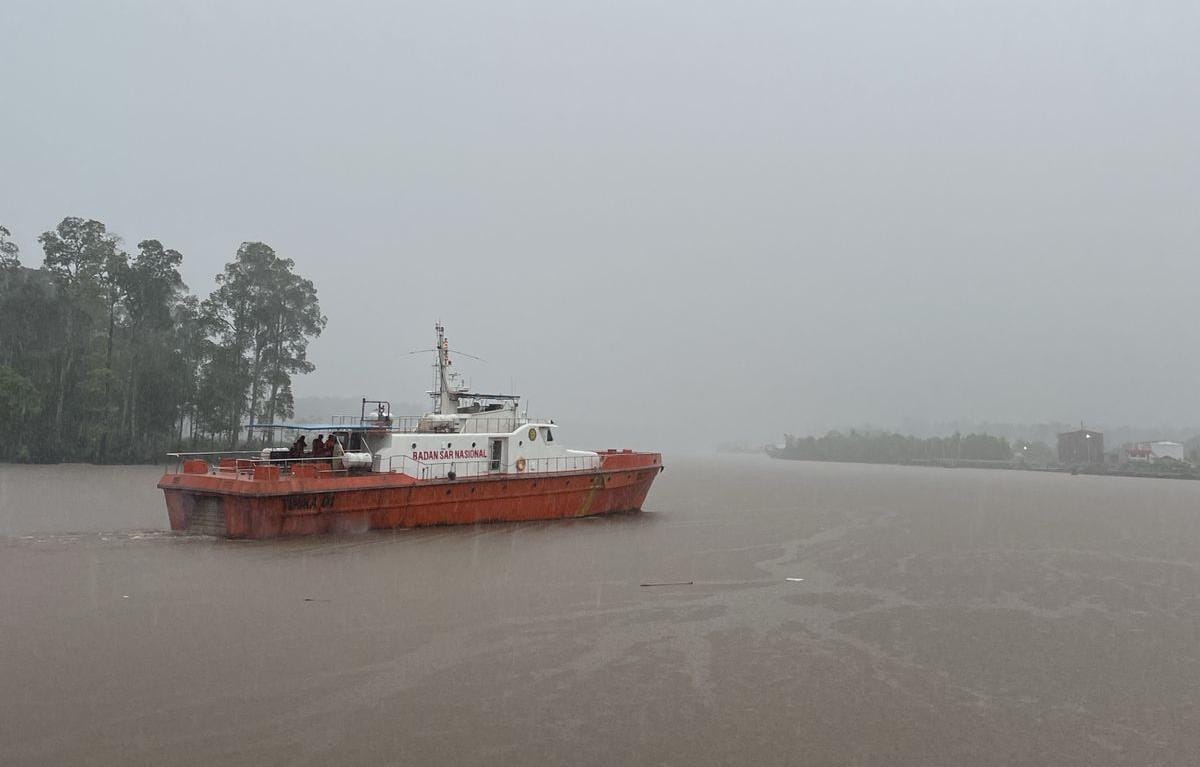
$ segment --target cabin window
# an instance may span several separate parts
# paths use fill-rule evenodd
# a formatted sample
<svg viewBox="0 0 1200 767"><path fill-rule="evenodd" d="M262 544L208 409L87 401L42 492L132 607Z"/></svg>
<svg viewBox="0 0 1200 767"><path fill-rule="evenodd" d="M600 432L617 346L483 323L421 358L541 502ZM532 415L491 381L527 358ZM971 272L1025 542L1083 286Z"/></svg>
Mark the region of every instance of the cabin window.
<svg viewBox="0 0 1200 767"><path fill-rule="evenodd" d="M503 440L492 440L489 467L490 471L499 471L501 467L502 450Z"/></svg>
<svg viewBox="0 0 1200 767"><path fill-rule="evenodd" d="M548 428L544 429L545 441L548 442L554 442L553 432Z"/></svg>

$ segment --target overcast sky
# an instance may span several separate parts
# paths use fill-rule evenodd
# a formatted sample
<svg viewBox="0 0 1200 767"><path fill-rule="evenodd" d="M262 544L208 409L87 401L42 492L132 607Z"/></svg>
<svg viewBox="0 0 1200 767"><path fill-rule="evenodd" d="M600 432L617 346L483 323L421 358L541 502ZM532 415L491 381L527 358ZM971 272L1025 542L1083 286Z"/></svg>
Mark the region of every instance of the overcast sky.
<svg viewBox="0 0 1200 767"><path fill-rule="evenodd" d="M536 412L557 418L569 445L710 449L719 439L778 440L781 433L917 419L1200 424L1200 2L584 2L68 2L5 0L0 7L0 223L12 230L28 265L41 263L36 236L67 214L100 219L129 243L152 236L185 253L185 280L202 295L243 240L265 240L315 282L330 324L309 352L319 371L296 382L298 395L375 395L416 403L429 382L427 360L403 353L431 345L434 320L445 321L453 345L490 361L460 365L479 389L518 389Z"/></svg>

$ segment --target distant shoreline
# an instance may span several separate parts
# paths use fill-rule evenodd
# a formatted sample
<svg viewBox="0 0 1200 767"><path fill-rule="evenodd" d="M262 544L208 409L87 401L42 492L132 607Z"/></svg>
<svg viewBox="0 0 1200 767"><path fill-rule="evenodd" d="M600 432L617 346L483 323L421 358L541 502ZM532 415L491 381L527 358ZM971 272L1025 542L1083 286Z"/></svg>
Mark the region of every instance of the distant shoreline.
<svg viewBox="0 0 1200 767"><path fill-rule="evenodd" d="M1200 473L1188 473L1152 471L1133 471L1099 465L1068 467L1053 465L1037 465L1013 461L998 461L963 459L916 459L903 461L829 459L783 456L777 448L773 451L769 446L763 452L771 458L778 460L831 463L906 466L949 468L971 468L995 470L1039 472L1137 478L1195 480L1200 479Z"/></svg>
<svg viewBox="0 0 1200 767"><path fill-rule="evenodd" d="M54 462L14 461L0 460L0 467L45 467L85 466L90 468L156 466L165 466L170 464L176 459L165 456L163 460L155 461L116 462L97 463L77 460L66 460Z"/></svg>

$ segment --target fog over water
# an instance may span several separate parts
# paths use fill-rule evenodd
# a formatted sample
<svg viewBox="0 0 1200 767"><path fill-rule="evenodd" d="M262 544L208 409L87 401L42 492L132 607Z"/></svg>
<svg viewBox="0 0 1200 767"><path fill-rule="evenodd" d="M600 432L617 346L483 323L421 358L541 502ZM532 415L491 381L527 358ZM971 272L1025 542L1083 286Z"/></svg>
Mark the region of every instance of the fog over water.
<svg viewBox="0 0 1200 767"><path fill-rule="evenodd" d="M573 764L578 765L1186 765L1200 761L1200 641L1200 483L1039 473L776 461L761 456L669 457L642 513L540 523L461 526L265 541L233 541L169 533L153 467L0 467L0 761L7 765Z"/></svg>
<svg viewBox="0 0 1200 767"><path fill-rule="evenodd" d="M430 345L433 321L445 320L453 344L492 363L461 363L479 389L516 389L586 442L706 450L721 437L763 442L780 434L859 424L898 425L905 419L1200 424L1192 383L1200 378L1199 329L1189 318L1197 282L1200 187L1200 6L1193 2L543 3L109 3L8 1L1 8L0 222L12 230L28 265L41 262L35 237L67 214L98 218L132 244L150 236L184 252L186 281L203 294L243 240L265 240L316 282L330 325L309 351L318 371L297 381L298 395L371 395L416 402L429 381L424 361L400 353Z"/></svg>
<svg viewBox="0 0 1200 767"><path fill-rule="evenodd" d="M1200 325L1192 320L1200 266L1200 2L868 0L861 2L416 2L4 0L0 5L0 218L30 267L43 261L37 237L68 215L101 220L132 249L148 237L184 253L183 277L201 297L243 241L265 241L315 283L328 326L307 352L317 369L293 387L310 406L366 396L422 404L433 325L445 321L458 368L478 391L522 393L532 414L555 418L568 447L663 450L665 466L641 512L543 523L462 526L249 542L170 533L156 466L0 466L0 765L447 764L1175 765L1200 763L1200 482L702 456L720 442L750 443L867 424L925 435L992 424L997 434L1051 439L1059 423L1104 428L1107 442L1200 434Z"/></svg>

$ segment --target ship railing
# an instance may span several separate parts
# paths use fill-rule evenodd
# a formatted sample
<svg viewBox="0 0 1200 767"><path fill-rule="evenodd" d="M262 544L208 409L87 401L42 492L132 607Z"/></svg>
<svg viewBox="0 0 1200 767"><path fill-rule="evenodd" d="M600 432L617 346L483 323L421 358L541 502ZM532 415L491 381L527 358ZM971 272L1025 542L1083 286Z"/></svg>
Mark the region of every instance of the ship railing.
<svg viewBox="0 0 1200 767"><path fill-rule="evenodd" d="M401 473L412 477L423 478L426 466L423 462L404 455L396 455L385 458L380 455L374 455L373 460L372 471L386 473Z"/></svg>
<svg viewBox="0 0 1200 767"><path fill-rule="evenodd" d="M555 473L592 470L599 468L601 461L600 456L588 455L569 455L562 456L535 458L528 458L523 472L517 473Z"/></svg>
<svg viewBox="0 0 1200 767"><path fill-rule="evenodd" d="M324 457L313 457L297 458L285 457L266 459L259 458L253 461L256 466L278 466L282 476L295 475L295 466L301 466L312 465L316 467L319 476L340 476L349 474L342 464L340 456L326 456Z"/></svg>
<svg viewBox="0 0 1200 767"><path fill-rule="evenodd" d="M333 415L330 422L335 427L339 426L349 429L377 429L387 431L414 431L421 416L390 416L383 418L364 418L358 415Z"/></svg>
<svg viewBox="0 0 1200 767"><path fill-rule="evenodd" d="M594 455L573 455L531 458L525 458L518 469L518 463L506 464L489 459L474 459L424 462L405 455L382 456L375 455L370 469L377 473L397 472L419 479L459 479L484 476L500 475L515 477L531 474L553 474L594 470L600 466L601 459ZM254 477L258 467L277 466L281 478L303 475L308 476L343 476L349 473L336 457L285 457L263 458L260 451L225 451L168 453L176 462L175 473L196 473L186 467L189 461L203 461L200 472L249 479ZM296 472L297 467L314 466L317 470L311 473L306 469Z"/></svg>
<svg viewBox="0 0 1200 767"><path fill-rule="evenodd" d="M194 473L187 471L186 464L190 461L202 461L208 465L207 473L244 478L254 478L256 466L275 466L279 468L281 477L296 476L295 466L315 466L317 476L331 476L344 475L348 473L337 457L290 457L262 458L262 450L249 450L247 451L223 451L167 453L168 456L176 459L175 473ZM299 474L308 474L305 470Z"/></svg>
<svg viewBox="0 0 1200 767"><path fill-rule="evenodd" d="M515 464L509 465L488 459L453 460L434 462L424 462L407 456L397 455L386 459L376 458L376 471L398 472L420 479L460 479L498 475L512 477L535 474L568 473L595 470L602 464L599 456L583 455L574 455L524 459L521 470Z"/></svg>
<svg viewBox="0 0 1200 767"><path fill-rule="evenodd" d="M432 420L425 416L393 416L383 419L364 419L357 415L333 416L330 421L333 426L351 429L367 429L393 433L443 433L447 434L464 433L487 433L508 434L530 423L547 423L551 421L532 418L522 415L515 418L511 415L491 417L484 414L459 414L463 420ZM462 430L469 425L472 431L466 432Z"/></svg>
<svg viewBox="0 0 1200 767"><path fill-rule="evenodd" d="M209 465L210 471L216 470L220 465L228 466L230 462L251 464L254 459L243 456L257 456L261 459L261 450L229 450L227 451L184 452L173 452L165 454L170 458L175 458L174 473L182 473L184 469L184 464L189 461L202 461Z"/></svg>

